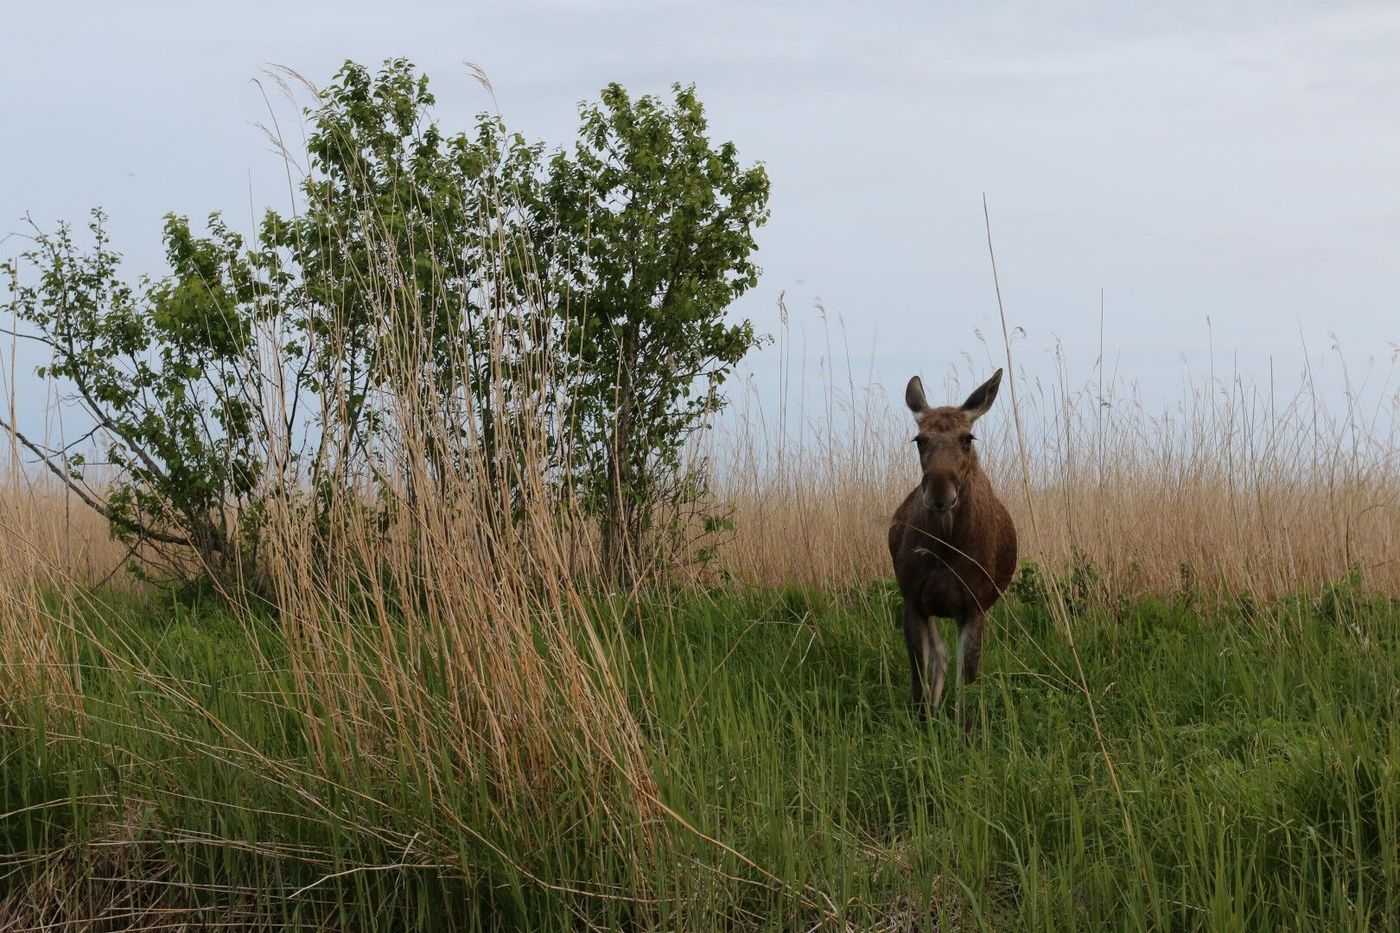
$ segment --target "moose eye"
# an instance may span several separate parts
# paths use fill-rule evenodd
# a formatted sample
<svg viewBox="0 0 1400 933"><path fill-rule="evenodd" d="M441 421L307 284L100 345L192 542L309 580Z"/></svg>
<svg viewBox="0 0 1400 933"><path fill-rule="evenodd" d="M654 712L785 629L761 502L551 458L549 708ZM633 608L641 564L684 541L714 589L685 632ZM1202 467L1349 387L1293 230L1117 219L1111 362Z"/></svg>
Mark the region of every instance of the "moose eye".
<svg viewBox="0 0 1400 933"><path fill-rule="evenodd" d="M962 435L960 439L962 444L965 446L970 446L975 439L975 434L967 433Z"/></svg>
<svg viewBox="0 0 1400 933"><path fill-rule="evenodd" d="M924 450L927 442L927 439L922 436L916 436L913 440L921 454Z"/></svg>

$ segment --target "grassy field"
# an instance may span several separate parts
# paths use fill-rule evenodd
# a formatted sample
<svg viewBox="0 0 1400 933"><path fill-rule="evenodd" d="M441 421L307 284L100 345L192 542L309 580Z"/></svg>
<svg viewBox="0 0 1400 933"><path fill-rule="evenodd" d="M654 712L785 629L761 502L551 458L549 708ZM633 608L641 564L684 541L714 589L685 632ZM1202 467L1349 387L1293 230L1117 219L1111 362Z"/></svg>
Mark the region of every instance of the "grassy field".
<svg viewBox="0 0 1400 933"><path fill-rule="evenodd" d="M925 724L912 715L883 538L891 509L913 482L907 419L864 394L826 395L827 413L740 414L711 502L727 521L708 562L679 559L625 594L601 593L595 529L541 487L505 519L465 470L433 499L407 497L383 522L347 497L325 535L289 499L271 498L263 529L264 593L173 597L120 571L129 556L92 512L12 466L0 502L0 929L133 929L1132 930L1380 930L1400 927L1400 592L1396 397L1383 424L1331 418L1303 391L1278 412L1241 390L1218 407L1193 394L1170 425L1128 404L1104 410L1098 386L1033 405L1025 461L1008 417L985 426L984 460L1021 533L1022 574L992 616L981 681L965 695L977 725L969 742L945 715ZM422 450L404 449L391 472L429 487Z"/></svg>
<svg viewBox="0 0 1400 933"><path fill-rule="evenodd" d="M995 612L981 682L967 694L979 724L969 743L945 716L924 724L910 714L894 596L884 585L843 591L744 589L589 604L594 630L642 733L649 805L604 809L592 776L558 761L528 778L543 805L525 809L446 750L443 721L387 728L397 741L344 745L331 704L310 703L283 625L207 601L40 595L43 616L76 653L75 682L7 695L0 746L0 929L96 920L105 928L216 924L344 929L754 928L759 929L1392 929L1400 922L1400 662L1395 603L1344 582L1311 597L1206 610L1191 598L1071 606L1074 640L1063 637L1042 594L1029 582ZM429 650L398 633L394 644L416 659L425 710L447 711L458 688Z"/></svg>

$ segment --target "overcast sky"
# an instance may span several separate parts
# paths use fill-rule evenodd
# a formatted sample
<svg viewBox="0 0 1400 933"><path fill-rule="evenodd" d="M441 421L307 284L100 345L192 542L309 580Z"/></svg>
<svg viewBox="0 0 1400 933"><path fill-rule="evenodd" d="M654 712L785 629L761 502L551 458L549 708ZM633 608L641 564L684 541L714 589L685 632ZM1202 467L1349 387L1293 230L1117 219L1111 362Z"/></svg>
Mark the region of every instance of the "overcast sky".
<svg viewBox="0 0 1400 933"><path fill-rule="evenodd" d="M277 63L324 84L342 61L409 57L432 77L444 126L459 129L491 102L462 64L476 61L491 76L499 108L512 127L555 146L572 140L579 102L614 80L637 92L664 92L673 81L696 82L717 139L733 139L746 159L764 162L772 179L772 219L759 236L763 280L734 310L773 330L779 293L811 331L816 301L845 322L853 352L896 400L913 371L934 383L969 354L980 371L994 366L976 332L1001 346L980 202L987 192L1008 316L1028 335L1016 345L1019 365L1043 374L1056 338L1064 344L1073 383L1093 382L1102 288L1110 365L1141 382L1148 399L1173 397L1183 372L1205 373L1213 340L1217 365L1265 379L1270 356L1281 373L1301 371L1305 340L1324 384L1335 387L1334 333L1358 379L1372 359L1382 383L1400 339L1400 5L1393 3L920 3L402 2L5 2L0 39L4 139L0 144L0 233L19 230L26 211L46 226L100 204L110 212L114 242L138 271L160 270L159 219L168 210L200 217L217 208L246 224L251 208L287 205L286 177L256 125L269 114L255 77ZM772 350L754 362L760 377L775 364Z"/></svg>

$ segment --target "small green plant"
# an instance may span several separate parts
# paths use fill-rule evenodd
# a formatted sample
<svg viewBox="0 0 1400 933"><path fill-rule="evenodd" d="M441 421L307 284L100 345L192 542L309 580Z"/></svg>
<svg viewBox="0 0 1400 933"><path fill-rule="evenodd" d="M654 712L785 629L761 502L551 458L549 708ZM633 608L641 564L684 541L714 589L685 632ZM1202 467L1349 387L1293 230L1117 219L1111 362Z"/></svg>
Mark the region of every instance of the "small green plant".
<svg viewBox="0 0 1400 933"><path fill-rule="evenodd" d="M1344 623L1350 626L1373 620L1394 620L1400 607L1400 601L1370 590L1366 586L1362 568L1354 563L1343 578L1324 585L1319 592L1311 601L1311 609L1320 617L1335 623Z"/></svg>
<svg viewBox="0 0 1400 933"><path fill-rule="evenodd" d="M1182 561L1179 565L1177 595L1178 602L1184 606L1191 606L1196 604L1200 597L1196 567L1189 561Z"/></svg>
<svg viewBox="0 0 1400 933"><path fill-rule="evenodd" d="M1048 605L1048 587L1044 572L1040 565L1033 560L1023 559L1009 587L1010 594L1019 602L1028 607L1042 607Z"/></svg>
<svg viewBox="0 0 1400 933"><path fill-rule="evenodd" d="M1067 611L1074 613L1079 612L1101 601L1103 596L1103 573L1086 552L1076 545L1072 549L1071 561L1065 576L1066 582L1065 599Z"/></svg>
<svg viewBox="0 0 1400 933"><path fill-rule="evenodd" d="M718 556L719 550L736 529L731 513L722 514L706 513L700 516L703 543L696 549L696 560L702 568L712 565Z"/></svg>

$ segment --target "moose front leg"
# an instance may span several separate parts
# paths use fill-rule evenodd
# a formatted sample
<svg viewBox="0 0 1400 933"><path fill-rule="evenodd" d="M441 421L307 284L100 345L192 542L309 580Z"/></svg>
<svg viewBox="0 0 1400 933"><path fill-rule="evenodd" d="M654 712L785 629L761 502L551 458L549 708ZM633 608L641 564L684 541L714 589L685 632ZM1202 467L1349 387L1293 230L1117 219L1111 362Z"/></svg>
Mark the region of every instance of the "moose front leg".
<svg viewBox="0 0 1400 933"><path fill-rule="evenodd" d="M904 606L902 625L911 668L911 701L922 718L937 712L944 686L948 653L935 622L915 609L906 599Z"/></svg>
<svg viewBox="0 0 1400 933"><path fill-rule="evenodd" d="M958 641L957 700L959 722L966 733L970 734L972 726L972 718L965 704L963 688L975 682L978 676L982 645L982 634L984 614L980 612L975 612L960 621Z"/></svg>

